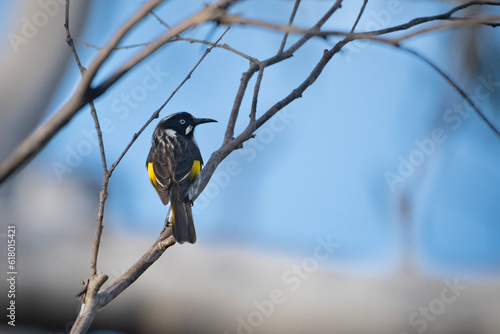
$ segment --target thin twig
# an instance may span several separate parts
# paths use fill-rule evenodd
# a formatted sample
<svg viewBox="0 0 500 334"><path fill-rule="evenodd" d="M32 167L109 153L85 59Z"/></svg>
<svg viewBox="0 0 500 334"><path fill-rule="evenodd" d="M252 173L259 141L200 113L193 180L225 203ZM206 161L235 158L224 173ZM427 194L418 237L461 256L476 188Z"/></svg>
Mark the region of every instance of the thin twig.
<svg viewBox="0 0 500 334"><path fill-rule="evenodd" d="M179 36L174 38L166 44L181 41L186 41L192 43L198 43L216 47L217 48L221 48L227 50L240 56L252 62L256 63L260 63L259 60L244 53L238 50L237 50L226 44L216 44L209 41L191 38L181 37ZM121 46L114 49L116 50L127 49L147 46L152 42L143 43ZM87 42L81 39L74 38L79 42L87 46L99 50L103 48Z"/></svg>
<svg viewBox="0 0 500 334"><path fill-rule="evenodd" d="M351 29L350 33L354 33L354 31L358 24L363 14L365 9L368 2L368 0L363 0L363 3L359 13L353 26Z"/></svg>
<svg viewBox="0 0 500 334"><path fill-rule="evenodd" d="M500 21L500 15L495 16L491 16L468 18L461 18L458 20L452 20L449 22L438 24L412 32L397 38L389 39L386 41L390 44L397 46L403 41L413 37L433 31L443 30L447 30L457 28L468 27L476 25L484 25L494 27L499 24L494 21ZM500 5L500 2L497 4Z"/></svg>
<svg viewBox="0 0 500 334"><path fill-rule="evenodd" d="M152 42L147 42L145 43L132 44L130 45L118 46L113 50L121 50L135 48L140 47L144 47L150 44ZM78 42L84 44L85 46L93 48L99 51L103 49L104 47L97 46L82 39L77 37L73 38Z"/></svg>
<svg viewBox="0 0 500 334"><path fill-rule="evenodd" d="M217 44L209 41L191 38L182 37L178 37L174 39L170 42L182 41L186 41L192 43L197 43L204 44L227 50L249 60L251 62L259 64L260 62L259 60L233 48L227 44Z"/></svg>
<svg viewBox="0 0 500 334"><path fill-rule="evenodd" d="M261 63L261 65L255 64L250 64L250 68L242 74L240 81L240 85L237 92L230 115L224 138L223 144L227 144L233 139L234 131L239 112L248 83L253 75L256 71L263 67Z"/></svg>
<svg viewBox="0 0 500 334"><path fill-rule="evenodd" d="M91 114L93 118L98 140L100 151L103 173L103 184L100 191L100 199L97 217L97 227L96 229L93 247L93 251L90 264L90 275L92 276L97 273L97 260L102 232L104 211L105 202L108 196L107 187L110 175L107 169L107 165L104 145L99 120L94 103L91 99L89 103ZM66 0L65 20L66 38L68 44L72 52L74 58L83 77L86 70L84 66L82 65L71 36L69 25L69 16L70 0Z"/></svg>
<svg viewBox="0 0 500 334"><path fill-rule="evenodd" d="M398 48L414 55L425 62L429 65L443 77L449 84L453 86L458 93L465 99L476 112L497 136L500 137L500 132L489 120L486 116L465 91L449 76L442 70L433 62L429 59L416 51L405 47L398 47Z"/></svg>
<svg viewBox="0 0 500 334"><path fill-rule="evenodd" d="M161 19L152 9L150 13L158 20L160 24L164 25L167 29L171 29L171 25L170 27L163 19Z"/></svg>
<svg viewBox="0 0 500 334"><path fill-rule="evenodd" d="M258 95L260 90L260 87L264 71L264 67L262 65L259 69L259 71L256 82L254 88L254 92L252 102L250 117L250 124L254 124L256 117L256 112L258 99Z"/></svg>
<svg viewBox="0 0 500 334"><path fill-rule="evenodd" d="M483 5L500 6L500 1L469 1L469 2L459 5L444 13L432 16L423 17L419 17L414 19L406 23L395 26L369 32L375 35L381 35L393 32L398 31L406 30L412 27L425 23L433 21L444 20L451 18L453 14L457 12L472 6Z"/></svg>
<svg viewBox="0 0 500 334"><path fill-rule="evenodd" d="M359 33L348 33L344 31L321 31L317 29L308 29L272 23L260 20L243 18L237 15L225 15L221 21L226 25L258 26L274 30L303 35L308 35L322 38L326 38L330 36L334 36L349 37L350 40L359 40L359 39L375 41L391 45L396 45L401 41L423 33L438 30L477 25L486 25L494 27L499 24L495 21L500 21L500 15L474 18L465 18L458 20L443 24L439 24L398 38L391 39L378 37L378 36L394 32L408 29L416 25L431 21L429 20L423 20L420 22L412 24L410 23L381 30L371 31ZM442 18L440 14L435 20L448 20L451 18ZM496 4L500 5L500 2Z"/></svg>
<svg viewBox="0 0 500 334"><path fill-rule="evenodd" d="M301 0L295 0L295 3L291 14L289 19L288 26L291 26L295 17L297 11L300 4ZM277 54L281 54L283 51L285 47L286 43L289 33L287 32L285 32L279 49L277 53Z"/></svg>

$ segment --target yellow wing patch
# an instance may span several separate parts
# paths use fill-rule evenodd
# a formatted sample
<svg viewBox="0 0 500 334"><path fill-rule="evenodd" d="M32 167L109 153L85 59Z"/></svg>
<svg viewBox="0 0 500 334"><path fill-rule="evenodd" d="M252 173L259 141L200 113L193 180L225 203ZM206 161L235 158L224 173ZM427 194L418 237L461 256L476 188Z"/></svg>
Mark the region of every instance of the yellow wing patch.
<svg viewBox="0 0 500 334"><path fill-rule="evenodd" d="M195 160L190 171L186 177L188 179L192 180L197 178L201 170L201 163L199 160Z"/></svg>
<svg viewBox="0 0 500 334"><path fill-rule="evenodd" d="M148 173L150 180L152 184L156 189L157 186L157 180L154 172L153 163L151 162L149 162L147 168L148 169Z"/></svg>

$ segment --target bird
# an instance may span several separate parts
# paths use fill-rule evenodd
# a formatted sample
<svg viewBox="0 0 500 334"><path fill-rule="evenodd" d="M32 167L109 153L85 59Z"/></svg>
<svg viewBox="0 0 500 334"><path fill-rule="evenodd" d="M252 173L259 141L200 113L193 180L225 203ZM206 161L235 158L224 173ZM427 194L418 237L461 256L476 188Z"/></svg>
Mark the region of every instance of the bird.
<svg viewBox="0 0 500 334"><path fill-rule="evenodd" d="M191 208L192 203L189 194L190 187L197 179L203 165L203 160L198 146L193 135L195 127L201 124L218 121L208 118L196 118L188 112L183 111L166 116L159 122L152 135L152 144L146 162L146 166L150 181L164 205L171 203L172 217L172 229L175 240L181 244L187 242L194 244L196 240L196 236Z"/></svg>

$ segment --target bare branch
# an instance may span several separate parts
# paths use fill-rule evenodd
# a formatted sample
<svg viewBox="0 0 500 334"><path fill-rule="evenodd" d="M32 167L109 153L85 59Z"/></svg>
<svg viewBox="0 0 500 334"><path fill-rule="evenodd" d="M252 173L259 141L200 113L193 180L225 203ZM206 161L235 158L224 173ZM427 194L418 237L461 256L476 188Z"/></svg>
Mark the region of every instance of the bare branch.
<svg viewBox="0 0 500 334"><path fill-rule="evenodd" d="M359 22L363 14L365 9L368 2L368 0L364 0L362 6L355 22L352 28L351 29L350 33L353 33Z"/></svg>
<svg viewBox="0 0 500 334"><path fill-rule="evenodd" d="M118 46L113 50L119 50L135 48L140 47L144 47L150 44L152 42L145 42L147 43L132 44L130 45ZM73 38L78 42L83 44L88 47L93 48L97 50L102 50L103 48L104 47L97 46L82 39L77 37Z"/></svg>
<svg viewBox="0 0 500 334"><path fill-rule="evenodd" d="M107 280L108 276L101 274L95 274L90 277L88 281L84 285L84 292L81 296L83 299L79 314L73 325L71 329L71 334L83 333L87 333L94 318L99 308L98 306L99 304L98 291Z"/></svg>
<svg viewBox="0 0 500 334"><path fill-rule="evenodd" d="M98 310L106 305L115 298L141 276L167 249L176 243L172 235L171 226L164 229L158 238L143 256L126 272L122 275L109 287L105 291L99 292L100 288L109 277L103 274L97 274L93 275L89 278L88 282L84 284L84 293L82 293L83 302L78 316L71 330L71 334L82 333L87 332Z"/></svg>
<svg viewBox="0 0 500 334"><path fill-rule="evenodd" d="M204 44L227 50L236 54L254 63L260 63L260 61L259 60L244 53L233 48L226 44L217 44L209 41L190 38L180 37L178 37L171 41L173 42L180 41L186 41L192 43L197 43Z"/></svg>
<svg viewBox="0 0 500 334"><path fill-rule="evenodd" d="M471 1L455 7L445 13L437 15L432 16L415 18L407 23L374 31L371 32L372 34L377 35L381 35L397 31L406 30L412 27L425 23L433 21L443 20L447 20L451 18L453 14L457 12L472 6L479 5L486 5L499 6L500 2L496 1Z"/></svg>
<svg viewBox="0 0 500 334"><path fill-rule="evenodd" d="M242 75L239 88L236 95L226 129L224 140L224 144L229 143L233 138L235 125L244 95L249 81L253 75L258 69L262 67L262 65L254 64L250 64L250 68L245 72Z"/></svg>
<svg viewBox="0 0 500 334"><path fill-rule="evenodd" d="M402 25L388 28L381 30L358 33L349 33L342 31L321 31L317 29L307 29L277 24L254 19L243 18L237 15L225 15L221 21L227 25L239 25L258 26L274 30L297 34L326 38L329 36L334 36L349 37L350 41L361 39L375 41L391 45L396 45L401 41L415 36L424 33L437 30L478 25L486 25L494 27L498 25L500 20L500 15L474 18L461 18L457 21L452 18L437 18L433 20L451 20L452 22L434 26L397 38L392 39L377 37L380 35L408 29L418 24L431 21L431 20L423 20L419 23L410 24L413 20L409 23Z"/></svg>
<svg viewBox="0 0 500 334"><path fill-rule="evenodd" d="M295 17L297 11L300 4L301 0L296 0L291 14L289 19L288 26L291 26ZM286 44L289 32L285 32L279 49L277 53L278 55L282 53Z"/></svg>
<svg viewBox="0 0 500 334"><path fill-rule="evenodd" d="M191 38L182 37L178 36L167 43L171 43L181 41L186 41L190 43L196 43L208 45L217 48L221 48L227 50L248 60L255 63L261 63L257 59L240 51L233 48L227 44L216 44L209 41ZM151 42L135 44L117 47L115 50L127 49L139 47L144 47L150 44ZM79 42L89 47L94 48L98 50L102 49L101 47L94 45L83 40L74 38Z"/></svg>
<svg viewBox="0 0 500 334"><path fill-rule="evenodd" d="M172 29L172 27L170 26L162 19L152 10L151 9L151 14L158 20L160 24L164 25L167 29Z"/></svg>
<svg viewBox="0 0 500 334"><path fill-rule="evenodd" d="M109 287L106 290L99 293L99 309L106 305L115 298L135 281L164 253L166 249L174 245L176 242L172 234L171 228L169 227L162 232L159 237L142 257L128 270L122 275Z"/></svg>
<svg viewBox="0 0 500 334"><path fill-rule="evenodd" d="M470 18L461 18L458 20L453 20L450 22L439 24L416 31L405 35L400 37L387 40L390 44L394 45L398 45L405 40L428 32L442 30L466 27L477 25L485 25L494 27L499 24L494 21L500 21L500 15L495 16L491 16ZM500 5L500 2L497 4Z"/></svg>
<svg viewBox="0 0 500 334"><path fill-rule="evenodd" d="M256 117L256 112L257 106L258 96L260 89L260 87L264 71L264 67L262 65L259 69L259 73L254 87L254 93L253 97L252 102L250 117L250 124L254 124Z"/></svg>
<svg viewBox="0 0 500 334"><path fill-rule="evenodd" d="M463 89L449 76L434 63L429 59L421 54L411 49L404 47L399 47L400 49L410 53L416 56L425 62L429 65L441 75L469 104L490 128L500 139L500 132L489 120L486 116Z"/></svg>

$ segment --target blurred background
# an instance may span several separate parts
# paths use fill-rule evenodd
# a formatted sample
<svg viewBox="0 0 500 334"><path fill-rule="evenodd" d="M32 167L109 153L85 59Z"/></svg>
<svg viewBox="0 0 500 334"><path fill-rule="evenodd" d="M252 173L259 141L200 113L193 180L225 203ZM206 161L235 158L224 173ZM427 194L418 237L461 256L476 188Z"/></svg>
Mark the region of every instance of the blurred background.
<svg viewBox="0 0 500 334"><path fill-rule="evenodd" d="M198 241L195 245L175 245L124 293L98 313L91 331L99 333L498 333L500 319L500 140L448 83L423 61L394 47L359 40L349 44L333 58L313 86L256 132L256 137L226 158L193 208ZM17 259L16 328L1 324L2 333L66 333L78 315L80 280L87 280L103 171L91 114L86 106L28 166L0 187L1 268L6 268L7 225L16 225ZM72 94L81 77L64 38L64 0L0 1L0 132L0 161L36 127L52 117ZM162 230L166 211L150 183L144 166L156 120L146 129L117 168L109 184L98 270L110 276L108 284L121 275L146 251ZM201 56L207 46L180 41L164 46L94 102L101 122L109 167L118 157L132 137L181 82ZM434 32L410 39L403 44L430 59L462 87L495 125L500 129L500 47L498 31L488 27ZM161 118L181 110L220 121L197 129L196 137L205 161L220 146L242 72L248 69L248 60L222 49L214 49L162 112ZM140 0L72 1L70 26L84 67L97 55L97 48L105 45L114 32L143 5ZM260 115L304 81L325 50L332 47L338 39L312 40L289 60L265 70L257 110ZM450 10L458 1L370 1L356 31L381 29ZM250 27L232 27L221 42L263 61L279 50L283 33ZM231 12L286 25L294 4L291 0L241 1ZM204 1L167 1L154 12L172 27L202 8ZM167 29L151 14L123 40L122 47L151 41ZM323 29L349 31L363 1L345 1ZM334 2L330 1L301 1L294 25L311 27ZM117 49L96 78L95 85L142 48ZM206 24L184 33L186 37L215 41L226 28ZM244 99L236 132L247 126L255 75ZM500 14L498 7L476 6L459 13L464 16ZM7 281L1 279L2 319L7 305ZM299 38L290 35L288 46Z"/></svg>

